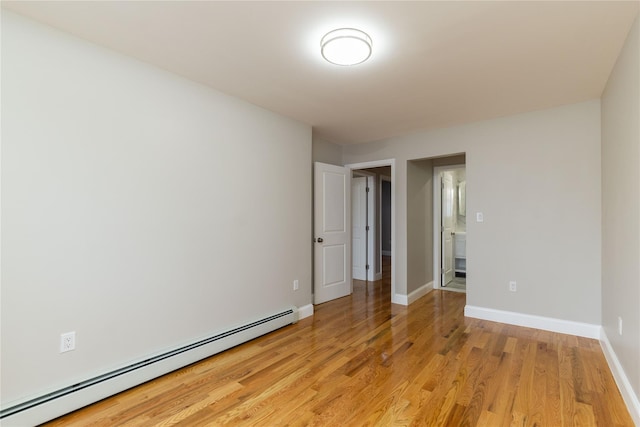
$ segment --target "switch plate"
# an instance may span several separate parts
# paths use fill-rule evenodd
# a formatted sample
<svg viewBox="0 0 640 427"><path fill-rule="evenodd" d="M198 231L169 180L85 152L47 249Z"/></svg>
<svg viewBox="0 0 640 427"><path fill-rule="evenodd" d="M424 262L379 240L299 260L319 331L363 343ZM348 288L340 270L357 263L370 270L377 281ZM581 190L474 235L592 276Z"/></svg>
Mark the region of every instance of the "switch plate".
<svg viewBox="0 0 640 427"><path fill-rule="evenodd" d="M299 283L298 279L297 279L293 281L293 290L298 290L299 288Z"/></svg>
<svg viewBox="0 0 640 427"><path fill-rule="evenodd" d="M621 317L618 317L618 332L621 337L623 334L623 321Z"/></svg>
<svg viewBox="0 0 640 427"><path fill-rule="evenodd" d="M477 212L476 215L476 221L478 222L482 222L484 221L483 214L482 212Z"/></svg>
<svg viewBox="0 0 640 427"><path fill-rule="evenodd" d="M75 350L75 331L70 332L64 333L60 335L60 353L62 353L70 351Z"/></svg>

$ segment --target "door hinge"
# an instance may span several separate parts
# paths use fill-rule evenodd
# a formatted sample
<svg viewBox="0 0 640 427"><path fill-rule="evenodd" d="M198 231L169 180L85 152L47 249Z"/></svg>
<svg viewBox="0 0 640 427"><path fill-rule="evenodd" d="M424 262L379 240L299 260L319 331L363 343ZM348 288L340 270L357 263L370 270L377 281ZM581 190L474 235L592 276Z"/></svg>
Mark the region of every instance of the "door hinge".
<svg viewBox="0 0 640 427"><path fill-rule="evenodd" d="M444 270L442 267L440 270L440 274L443 275L444 274Z"/></svg>
<svg viewBox="0 0 640 427"><path fill-rule="evenodd" d="M367 225L365 229L367 230L365 231L369 231L370 230L370 226Z"/></svg>
<svg viewBox="0 0 640 427"><path fill-rule="evenodd" d="M367 270L369 270L370 267L368 263L365 268Z"/></svg>
<svg viewBox="0 0 640 427"><path fill-rule="evenodd" d="M367 193L371 190L370 189L369 187L366 187L366 191Z"/></svg>

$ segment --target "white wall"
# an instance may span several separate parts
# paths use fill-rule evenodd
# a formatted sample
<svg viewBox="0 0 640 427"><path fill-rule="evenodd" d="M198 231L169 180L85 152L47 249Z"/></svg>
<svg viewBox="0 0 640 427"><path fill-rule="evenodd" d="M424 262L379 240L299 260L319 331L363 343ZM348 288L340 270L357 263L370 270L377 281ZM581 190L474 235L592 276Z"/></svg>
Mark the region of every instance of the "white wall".
<svg viewBox="0 0 640 427"><path fill-rule="evenodd" d="M313 162L319 162L341 166L343 165L342 160L342 148L341 146L314 135L313 137L312 150L312 154Z"/></svg>
<svg viewBox="0 0 640 427"><path fill-rule="evenodd" d="M311 175L311 128L152 67L3 11L2 18L2 380L2 405L79 381L150 355L287 308L311 304ZM76 330L77 350L59 355L59 334ZM300 279L300 291L292 291L292 280Z"/></svg>
<svg viewBox="0 0 640 427"><path fill-rule="evenodd" d="M397 167L396 198L397 220L396 293L407 293L407 161L464 152L466 156L467 198L467 304L476 306L581 322L601 324L600 293L600 229L601 225L600 172L600 102L596 100L583 103L385 140L367 144L344 146L343 161L348 164L395 157ZM517 280L518 293L508 292L509 280ZM474 222L475 212L484 212L484 223Z"/></svg>
<svg viewBox="0 0 640 427"><path fill-rule="evenodd" d="M408 294L433 281L433 263L428 261L433 259L433 165L431 160L407 161L406 168L406 201L407 254L406 263L406 289ZM402 260L396 258L401 264Z"/></svg>
<svg viewBox="0 0 640 427"><path fill-rule="evenodd" d="M602 323L606 334L635 392L637 403L640 399L640 109L639 105L640 93L640 45L639 20L637 17L610 77L602 98ZM623 336L618 335L618 317L623 318ZM640 406L637 406L635 415L640 418Z"/></svg>

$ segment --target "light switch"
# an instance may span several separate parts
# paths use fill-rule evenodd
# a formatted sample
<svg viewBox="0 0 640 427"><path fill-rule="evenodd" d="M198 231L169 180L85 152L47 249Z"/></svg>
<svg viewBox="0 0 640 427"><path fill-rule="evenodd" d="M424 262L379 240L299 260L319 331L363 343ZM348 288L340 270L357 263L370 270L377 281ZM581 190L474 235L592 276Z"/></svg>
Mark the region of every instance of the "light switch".
<svg viewBox="0 0 640 427"><path fill-rule="evenodd" d="M476 215L476 221L479 222L483 222L484 218L483 217L483 213L481 212L477 212Z"/></svg>

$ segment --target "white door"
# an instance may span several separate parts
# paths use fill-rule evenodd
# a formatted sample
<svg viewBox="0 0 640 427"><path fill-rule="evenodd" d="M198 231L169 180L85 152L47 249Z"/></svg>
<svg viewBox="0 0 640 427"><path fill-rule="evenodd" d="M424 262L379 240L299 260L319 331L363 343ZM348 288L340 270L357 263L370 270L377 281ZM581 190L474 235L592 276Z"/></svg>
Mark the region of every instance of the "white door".
<svg viewBox="0 0 640 427"><path fill-rule="evenodd" d="M365 280L367 272L366 268L367 260L367 241L366 237L367 215L367 210L366 206L367 200L367 192L366 194L367 181L367 177L354 177L352 180L351 190L352 210L352 259L353 271L352 269L353 278L359 280Z"/></svg>
<svg viewBox="0 0 640 427"><path fill-rule="evenodd" d="M347 168L316 162L314 168L314 303L317 304L348 295L352 293L351 266L351 248L349 235L351 218L350 209L351 171Z"/></svg>
<svg viewBox="0 0 640 427"><path fill-rule="evenodd" d="M441 221L442 221L441 228L442 268L441 286L445 286L453 280L454 273L453 262L453 233L454 221L453 217L454 213L454 193L452 175L445 171L442 175L442 188Z"/></svg>

